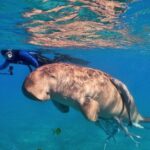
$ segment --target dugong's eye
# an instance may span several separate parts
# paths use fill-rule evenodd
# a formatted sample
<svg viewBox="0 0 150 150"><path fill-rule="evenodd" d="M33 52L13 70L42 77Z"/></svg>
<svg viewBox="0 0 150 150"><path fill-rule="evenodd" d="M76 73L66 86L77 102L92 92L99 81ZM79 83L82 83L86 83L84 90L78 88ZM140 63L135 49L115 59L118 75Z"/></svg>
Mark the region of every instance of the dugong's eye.
<svg viewBox="0 0 150 150"><path fill-rule="evenodd" d="M50 92L46 92L47 95L50 95Z"/></svg>

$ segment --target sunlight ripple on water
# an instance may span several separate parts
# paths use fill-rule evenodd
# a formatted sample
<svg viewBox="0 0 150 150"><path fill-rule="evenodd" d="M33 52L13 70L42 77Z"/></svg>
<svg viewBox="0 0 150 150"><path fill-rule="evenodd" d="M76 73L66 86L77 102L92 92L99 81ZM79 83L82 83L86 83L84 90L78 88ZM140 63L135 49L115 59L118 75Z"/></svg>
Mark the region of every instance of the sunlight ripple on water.
<svg viewBox="0 0 150 150"><path fill-rule="evenodd" d="M34 8L24 13L23 16L28 19L28 22L24 25L29 33L31 34L30 43L32 44L45 46L56 47L73 47L71 46L78 47L112 47L117 48L131 45L139 41L139 38L135 37L131 34L127 25L123 21L122 15L128 10L128 6L131 2L131 0L124 0L120 1L118 0L114 1L104 0L63 0L59 1L49 0L45 0L43 1L35 1Z"/></svg>

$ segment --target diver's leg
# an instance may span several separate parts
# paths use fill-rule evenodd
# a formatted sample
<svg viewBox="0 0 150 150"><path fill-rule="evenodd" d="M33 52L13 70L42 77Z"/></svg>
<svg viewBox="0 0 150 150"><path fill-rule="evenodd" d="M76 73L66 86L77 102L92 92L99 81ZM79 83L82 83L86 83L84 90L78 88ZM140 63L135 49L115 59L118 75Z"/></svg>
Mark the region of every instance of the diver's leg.
<svg viewBox="0 0 150 150"><path fill-rule="evenodd" d="M53 62L68 62L76 64L85 65L89 64L89 61L84 60L79 58L73 57L69 55L65 54L57 53L56 52L53 60Z"/></svg>

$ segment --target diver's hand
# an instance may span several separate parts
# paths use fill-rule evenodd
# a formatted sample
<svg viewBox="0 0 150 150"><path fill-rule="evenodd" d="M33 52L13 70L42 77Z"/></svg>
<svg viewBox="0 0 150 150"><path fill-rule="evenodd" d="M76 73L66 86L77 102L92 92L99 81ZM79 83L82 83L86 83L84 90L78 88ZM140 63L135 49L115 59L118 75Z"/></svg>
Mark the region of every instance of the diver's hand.
<svg viewBox="0 0 150 150"><path fill-rule="evenodd" d="M13 71L14 67L13 66L9 66L9 74L12 75L13 75Z"/></svg>

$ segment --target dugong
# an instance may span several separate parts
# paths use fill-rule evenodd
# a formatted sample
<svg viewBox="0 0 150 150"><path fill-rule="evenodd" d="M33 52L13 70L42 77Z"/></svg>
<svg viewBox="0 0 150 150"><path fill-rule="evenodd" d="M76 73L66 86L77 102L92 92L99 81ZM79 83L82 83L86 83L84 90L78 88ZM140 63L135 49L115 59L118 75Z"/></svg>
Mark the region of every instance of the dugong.
<svg viewBox="0 0 150 150"><path fill-rule="evenodd" d="M150 119L142 116L138 111L135 103L133 98L125 84L106 73L99 70L93 69L91 68L64 63L56 63L52 64L48 64L38 68L27 76L23 84L23 91L25 95L33 99L41 101L49 100L51 99L54 104L60 111L64 112L68 112L70 106L78 110L89 120L96 123L102 120L113 120L118 123L118 128L121 128L127 135L133 139L133 137L124 126L127 122L131 122L134 126L138 127L142 127L139 122L150 122Z"/></svg>

